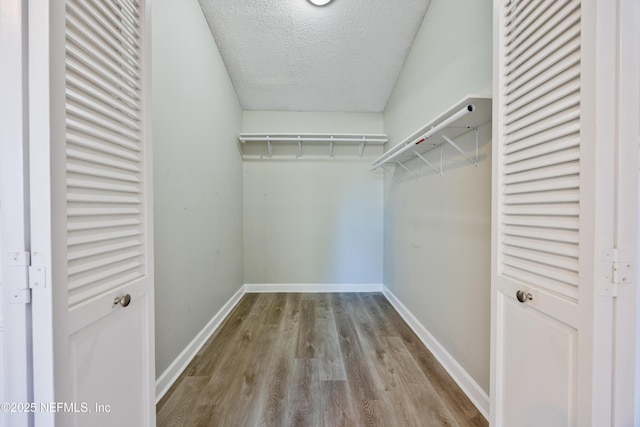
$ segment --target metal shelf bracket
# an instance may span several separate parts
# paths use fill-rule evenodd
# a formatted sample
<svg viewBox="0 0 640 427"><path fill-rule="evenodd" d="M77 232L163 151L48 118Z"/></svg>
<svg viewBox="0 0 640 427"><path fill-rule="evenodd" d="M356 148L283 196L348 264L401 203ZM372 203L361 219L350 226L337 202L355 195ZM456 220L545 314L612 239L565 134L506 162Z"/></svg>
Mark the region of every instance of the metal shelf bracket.
<svg viewBox="0 0 640 427"><path fill-rule="evenodd" d="M405 170L412 176L417 180L419 180L419 176L414 173L408 168L403 164L399 162L395 163L400 166Z"/></svg>
<svg viewBox="0 0 640 427"><path fill-rule="evenodd" d="M423 156L419 153L416 151L414 151L414 153L417 157L423 161L433 170L440 175L442 175L442 155L441 158L441 164L440 169L437 168Z"/></svg>
<svg viewBox="0 0 640 427"><path fill-rule="evenodd" d="M457 151L471 163L475 165L477 168L478 164L478 159L479 158L473 159L466 154L453 140L443 133L441 133L442 138L448 143ZM476 146L477 144L477 138L476 140Z"/></svg>

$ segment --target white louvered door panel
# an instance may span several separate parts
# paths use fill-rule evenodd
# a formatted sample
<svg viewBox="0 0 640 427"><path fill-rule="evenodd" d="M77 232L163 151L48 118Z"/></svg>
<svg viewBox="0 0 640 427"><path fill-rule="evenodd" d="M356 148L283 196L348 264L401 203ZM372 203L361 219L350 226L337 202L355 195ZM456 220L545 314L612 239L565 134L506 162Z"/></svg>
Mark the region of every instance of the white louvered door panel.
<svg viewBox="0 0 640 427"><path fill-rule="evenodd" d="M492 423L496 426L574 426L577 419L577 368L580 232L581 112L581 1L508 0L497 2L498 59L494 118L494 208L492 286ZM519 290L523 301L516 298Z"/></svg>
<svg viewBox="0 0 640 427"><path fill-rule="evenodd" d="M52 368L52 394L35 400L73 403L75 409L36 414L36 423L76 426L155 426L155 379L153 327L153 283L151 157L149 112L149 0L70 0L51 2L37 0L33 6L34 23L45 18L39 27L50 28L49 39L50 76L60 77L51 79L51 123L50 192L53 229L49 236L53 260L48 268L51 297L49 326L53 321L53 365L34 349L35 366ZM44 334L45 322L38 313L34 322L35 335ZM36 382L36 391L46 390L47 384ZM38 311L38 298L34 298L34 311Z"/></svg>
<svg viewBox="0 0 640 427"><path fill-rule="evenodd" d="M125 1L121 6L110 2L86 2L71 0L67 2L66 58L67 186L69 303L71 307L143 277L145 273L143 220L145 209L143 197L144 187L142 172L140 55L138 18L135 8L129 10Z"/></svg>
<svg viewBox="0 0 640 427"><path fill-rule="evenodd" d="M536 8L533 2L514 2L506 31L503 96L504 110L501 147L501 221L503 225L500 241L501 262L499 274L531 286L538 287L572 300L577 300L578 266L580 139L580 1L543 2ZM537 82L530 83L534 76Z"/></svg>

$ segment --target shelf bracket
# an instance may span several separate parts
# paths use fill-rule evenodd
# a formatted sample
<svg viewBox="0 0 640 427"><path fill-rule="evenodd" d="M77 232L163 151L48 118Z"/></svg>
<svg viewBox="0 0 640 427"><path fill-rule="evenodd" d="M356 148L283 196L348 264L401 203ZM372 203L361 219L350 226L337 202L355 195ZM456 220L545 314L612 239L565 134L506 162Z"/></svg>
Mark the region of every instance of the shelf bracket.
<svg viewBox="0 0 640 427"><path fill-rule="evenodd" d="M439 170L430 162L419 153L416 151L414 151L414 154L427 164L427 165L437 173L440 175L442 175L441 169ZM441 160L442 162L442 158L441 156Z"/></svg>
<svg viewBox="0 0 640 427"><path fill-rule="evenodd" d="M299 136L297 137L298 145L298 158L301 159L302 157L302 144L301 137Z"/></svg>
<svg viewBox="0 0 640 427"><path fill-rule="evenodd" d="M330 138L330 158L333 158L334 156L334 138L333 134Z"/></svg>
<svg viewBox="0 0 640 427"><path fill-rule="evenodd" d="M451 139L447 136L441 133L441 135L445 140L447 142L471 163L475 165L477 167L478 165L478 161L471 158Z"/></svg>
<svg viewBox="0 0 640 427"><path fill-rule="evenodd" d="M397 162L397 165L401 166L404 169L412 176L417 180L419 180L419 177L415 174L403 164L399 162Z"/></svg>
<svg viewBox="0 0 640 427"><path fill-rule="evenodd" d="M268 153L268 157L272 157L272 144L271 140L269 136L266 137Z"/></svg>
<svg viewBox="0 0 640 427"><path fill-rule="evenodd" d="M364 154L365 141L365 137L363 135L362 140L362 142L360 144L359 153L359 157L362 158Z"/></svg>

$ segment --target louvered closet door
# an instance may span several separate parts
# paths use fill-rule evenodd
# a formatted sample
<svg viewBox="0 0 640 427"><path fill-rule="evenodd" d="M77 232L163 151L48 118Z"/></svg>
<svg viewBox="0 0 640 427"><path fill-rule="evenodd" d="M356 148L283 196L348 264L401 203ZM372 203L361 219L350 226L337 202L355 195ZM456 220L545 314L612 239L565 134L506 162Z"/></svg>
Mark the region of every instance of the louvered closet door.
<svg viewBox="0 0 640 427"><path fill-rule="evenodd" d="M498 59L494 119L494 200L492 310L492 419L494 426L576 426L577 396L577 373L579 262L581 103L581 1L509 0L497 2Z"/></svg>
<svg viewBox="0 0 640 427"><path fill-rule="evenodd" d="M51 143L52 193L54 228L50 238L53 255L52 295L54 395L52 401L75 403L73 410L57 410L53 417L58 426L150 426L155 424L153 333L153 285L150 148L147 114L148 85L147 64L148 11L144 0L67 0L50 3L51 31L64 31L64 81L52 81L53 105L57 86L61 84L60 105L64 104L64 124L57 142L55 133ZM36 316L34 330L42 329L41 319ZM51 414L37 414L45 418Z"/></svg>

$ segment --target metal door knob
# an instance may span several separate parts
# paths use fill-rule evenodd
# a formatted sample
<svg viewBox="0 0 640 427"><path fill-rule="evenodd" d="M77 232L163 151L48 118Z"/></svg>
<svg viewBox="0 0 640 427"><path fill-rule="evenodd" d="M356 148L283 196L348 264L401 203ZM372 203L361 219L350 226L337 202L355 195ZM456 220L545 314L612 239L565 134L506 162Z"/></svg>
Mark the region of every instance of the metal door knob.
<svg viewBox="0 0 640 427"><path fill-rule="evenodd" d="M524 303L524 302L532 300L533 298L532 294L528 292L526 292L522 290L518 290L516 293L516 297L519 302Z"/></svg>
<svg viewBox="0 0 640 427"><path fill-rule="evenodd" d="M122 307L126 307L130 304L131 300L131 298L130 294L127 294L116 297L114 301L114 305L120 304Z"/></svg>

